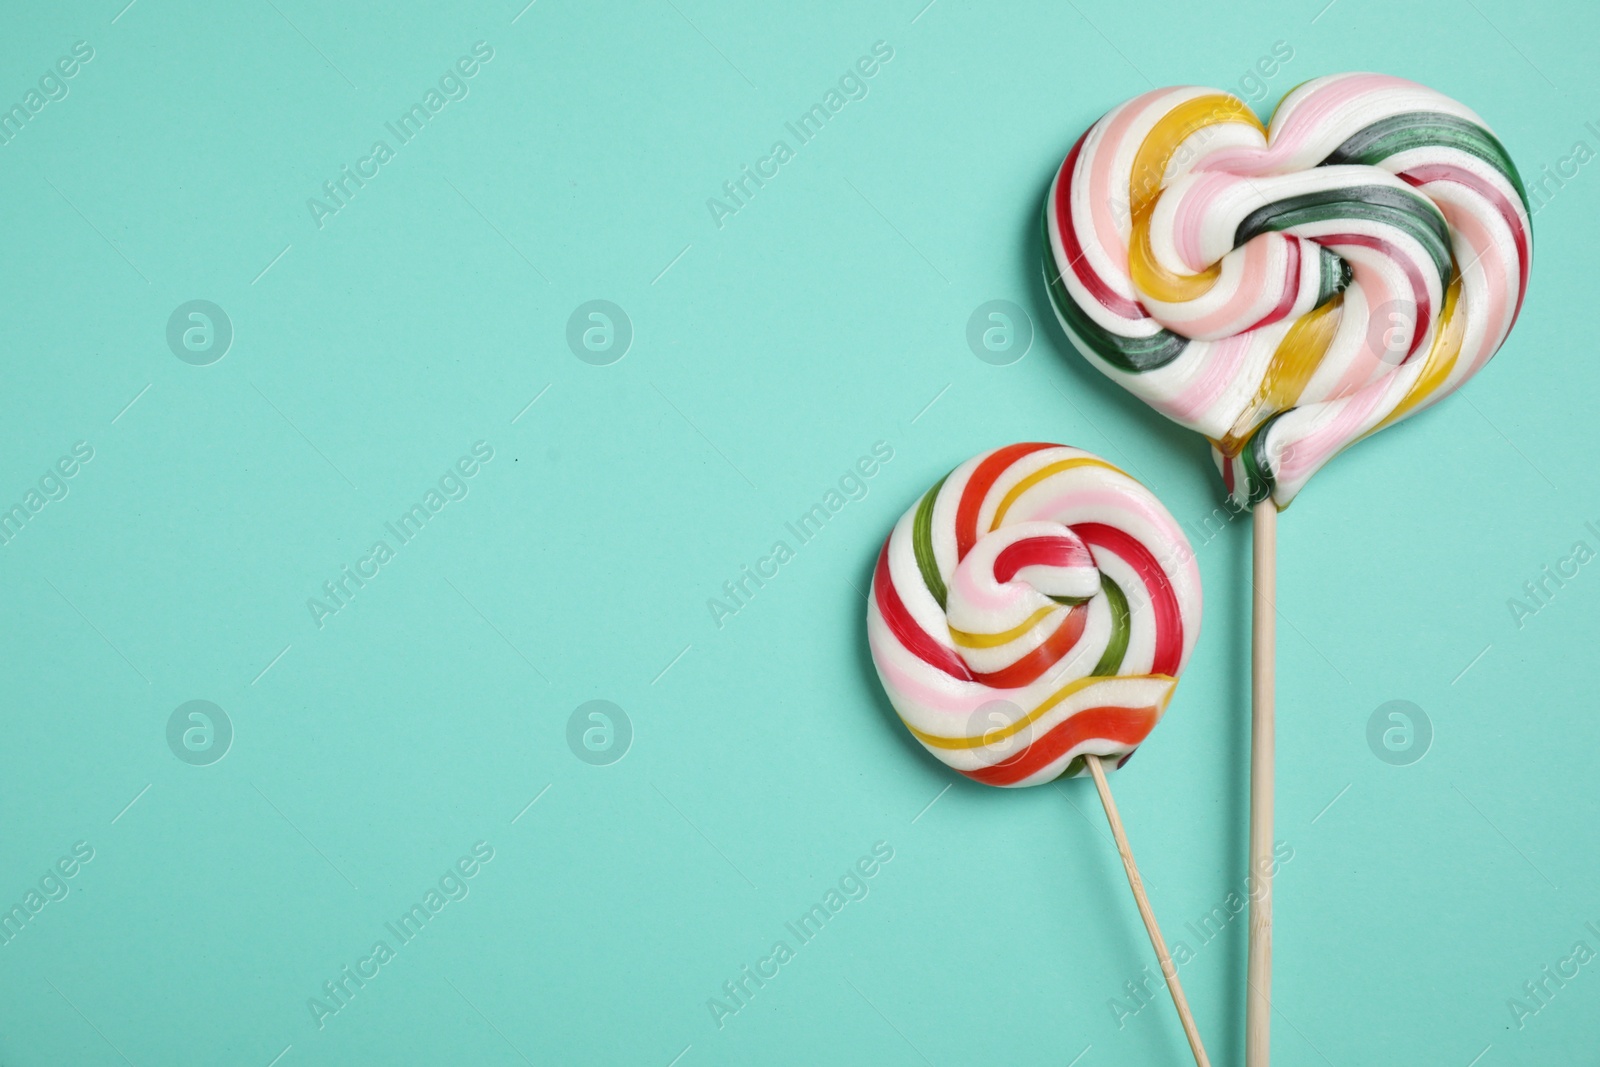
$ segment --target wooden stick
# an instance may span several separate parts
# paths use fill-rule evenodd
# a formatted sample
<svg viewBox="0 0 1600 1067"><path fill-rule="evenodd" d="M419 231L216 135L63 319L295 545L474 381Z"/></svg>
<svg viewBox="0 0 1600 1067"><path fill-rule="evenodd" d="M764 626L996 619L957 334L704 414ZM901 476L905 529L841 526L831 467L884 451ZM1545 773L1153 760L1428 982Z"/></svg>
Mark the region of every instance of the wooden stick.
<svg viewBox="0 0 1600 1067"><path fill-rule="evenodd" d="M1174 965L1151 908L1117 809L1098 755L1086 754L1086 760L1104 808L1131 888L1191 1049L1198 1067L1209 1067L1209 1063Z"/></svg>
<svg viewBox="0 0 1600 1067"><path fill-rule="evenodd" d="M1252 700L1250 781L1249 880L1250 885L1246 1013L1246 1067L1268 1067L1270 1054L1270 1019L1273 838L1275 671L1275 570L1277 507L1270 497L1253 508Z"/></svg>

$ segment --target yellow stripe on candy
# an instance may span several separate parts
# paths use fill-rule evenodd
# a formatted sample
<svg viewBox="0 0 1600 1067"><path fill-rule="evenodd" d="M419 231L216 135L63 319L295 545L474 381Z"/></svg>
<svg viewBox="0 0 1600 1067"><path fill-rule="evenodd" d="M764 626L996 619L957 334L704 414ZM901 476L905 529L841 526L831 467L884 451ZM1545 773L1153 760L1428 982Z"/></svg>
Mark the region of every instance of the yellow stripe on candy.
<svg viewBox="0 0 1600 1067"><path fill-rule="evenodd" d="M1265 127L1244 102L1228 94L1209 94L1186 101L1166 113L1147 134L1135 156L1129 183L1129 203L1133 226L1129 246L1129 271L1137 288L1157 300L1170 303L1193 301L1210 290L1220 275L1220 264L1215 264L1194 275L1181 275L1170 271L1158 262L1150 242L1149 221L1174 153L1185 140L1203 128L1231 122L1245 122L1265 135Z"/></svg>
<svg viewBox="0 0 1600 1067"><path fill-rule="evenodd" d="M971 633L950 628L950 633L955 644L962 647L975 648L992 648L1002 646L1024 634L1053 612L1066 609L1052 605L1040 608L1021 624L1002 633L992 634Z"/></svg>
<svg viewBox="0 0 1600 1067"><path fill-rule="evenodd" d="M1203 128L1230 122L1244 122L1265 135L1266 129L1244 101L1227 94L1213 93L1190 99L1172 108L1154 125L1141 144L1136 154L1130 179L1130 209L1136 216L1153 204L1160 191L1172 156L1183 141Z"/></svg>
<svg viewBox="0 0 1600 1067"><path fill-rule="evenodd" d="M1052 708L1069 697L1096 684L1115 681L1164 681L1174 684L1167 689L1160 706L1163 711L1174 690L1176 680L1173 676L1161 674L1147 674L1110 677L1091 676L1075 680L1053 694L1033 710L1004 727L986 731L977 737L947 737L924 732L902 718L908 730L927 746L943 749L967 749L984 748L1013 736L1042 717Z"/></svg>
<svg viewBox="0 0 1600 1067"><path fill-rule="evenodd" d="M1404 417L1410 410L1430 397L1450 374L1460 353L1465 335L1465 323L1457 313L1461 286L1460 275L1456 272L1448 286L1436 333L1422 372L1396 407L1370 432L1374 432Z"/></svg>
<svg viewBox="0 0 1600 1067"><path fill-rule="evenodd" d="M1167 303L1180 303L1195 300L1209 292L1220 276L1221 264L1214 264L1197 274L1180 275L1168 270L1157 261L1150 243L1149 218L1153 211L1153 206L1134 216L1129 248L1129 269L1131 278L1138 289L1155 299Z"/></svg>
<svg viewBox="0 0 1600 1067"><path fill-rule="evenodd" d="M990 527L991 532L999 528L1010 508L1022 494L1040 482L1058 473L1078 467L1101 467L1127 477L1126 473L1106 461L1090 457L1083 457L1058 461L1048 465L1020 480L1002 499L996 511Z"/></svg>
<svg viewBox="0 0 1600 1067"><path fill-rule="evenodd" d="M1343 314L1343 293L1298 318L1274 351L1256 395L1224 438L1213 443L1226 455L1236 455L1261 422L1275 414L1296 405L1334 339Z"/></svg>

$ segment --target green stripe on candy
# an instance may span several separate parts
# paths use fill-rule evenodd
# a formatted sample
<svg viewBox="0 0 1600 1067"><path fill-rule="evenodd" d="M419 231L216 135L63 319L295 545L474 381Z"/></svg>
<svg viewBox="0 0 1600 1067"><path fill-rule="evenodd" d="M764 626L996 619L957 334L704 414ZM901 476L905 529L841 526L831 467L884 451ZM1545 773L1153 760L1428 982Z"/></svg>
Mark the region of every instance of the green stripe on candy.
<svg viewBox="0 0 1600 1067"><path fill-rule="evenodd" d="M1448 226L1436 207L1426 198L1406 190L1374 185L1345 187L1290 197L1264 205L1242 219L1234 237L1235 248L1262 232L1287 230L1300 225L1346 220L1370 222L1400 230L1418 241L1432 261L1439 278L1450 279L1452 266Z"/></svg>
<svg viewBox="0 0 1600 1067"><path fill-rule="evenodd" d="M1376 166L1393 155L1419 147L1445 147L1459 150L1482 160L1501 172L1514 187L1526 211L1530 211L1528 197L1519 174L1507 151L1490 131L1465 119L1435 111L1422 111L1398 114L1371 124L1356 132L1329 155L1320 165L1362 164Z"/></svg>
<svg viewBox="0 0 1600 1067"><path fill-rule="evenodd" d="M946 608L947 589L939 571L932 543L932 514L938 493L947 479L948 474L927 492L920 502L913 523L913 549L919 570L925 585L942 610Z"/></svg>
<svg viewBox="0 0 1600 1067"><path fill-rule="evenodd" d="M1272 416L1258 427L1242 450L1239 457L1245 474L1247 491L1247 504L1252 506L1272 496L1275 489L1275 478L1265 454L1267 432L1276 420L1289 412L1285 411Z"/></svg>
<svg viewBox="0 0 1600 1067"><path fill-rule="evenodd" d="M1143 338L1126 337L1104 329L1080 307L1068 291L1056 264L1049 236L1048 221L1049 205L1047 201L1043 216L1043 267L1048 290L1057 312L1072 333L1098 357L1121 370L1136 373L1158 369L1170 363L1183 353L1189 342L1186 338L1165 329Z"/></svg>
<svg viewBox="0 0 1600 1067"><path fill-rule="evenodd" d="M1086 759L1084 755L1080 754L1069 761L1057 777L1059 779L1070 778L1082 774L1086 765Z"/></svg>
<svg viewBox="0 0 1600 1067"><path fill-rule="evenodd" d="M1112 579L1102 574L1101 579L1102 590L1106 595L1112 615L1112 627L1107 646L1091 674L1095 677L1115 677L1121 666L1131 637L1131 614L1126 595ZM1057 778L1071 778L1083 773L1086 766L1086 758L1080 754L1067 763Z"/></svg>
<svg viewBox="0 0 1600 1067"><path fill-rule="evenodd" d="M1335 253L1318 245L1320 273L1318 295L1314 306L1320 307L1346 288L1353 277L1353 271L1350 265Z"/></svg>
<svg viewBox="0 0 1600 1067"><path fill-rule="evenodd" d="M1129 643L1131 631L1131 614L1126 596L1114 580L1102 574L1101 579L1102 590L1106 594L1112 617L1112 628L1106 648L1090 675L1099 677L1115 676L1121 665Z"/></svg>

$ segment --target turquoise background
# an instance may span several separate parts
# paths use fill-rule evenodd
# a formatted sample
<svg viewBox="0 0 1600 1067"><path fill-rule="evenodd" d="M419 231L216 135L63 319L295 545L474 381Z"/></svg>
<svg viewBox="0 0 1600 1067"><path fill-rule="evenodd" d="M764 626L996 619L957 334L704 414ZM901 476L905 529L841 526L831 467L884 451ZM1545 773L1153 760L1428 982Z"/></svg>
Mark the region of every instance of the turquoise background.
<svg viewBox="0 0 1600 1067"><path fill-rule="evenodd" d="M1166 723L1113 785L1170 941L1244 882L1247 732L1247 523L1198 533L1222 498L1202 441L1153 417L1069 351L1037 279L1036 215L1050 175L1083 127L1152 83L1235 88L1280 41L1294 53L1254 94L1262 111L1299 80L1347 69L1387 70L1436 86L1482 112L1532 179L1600 136L1595 6L1577 3L981 5L955 0L757 6L717 2L420 4L96 0L8 11L0 41L0 102L15 103L80 39L95 54L0 153L2 505L16 503L80 440L94 455L0 552L4 741L0 754L0 908L17 904L78 841L94 855L0 952L0 1064L398 1064L1178 1064L1188 1055L1163 992L1136 1014L1123 986L1154 963L1088 782L1012 792L956 781L895 724L865 655L862 592L888 526L943 472L978 451L1015 440L1054 439L1102 452L1147 480L1194 536L1208 596L1204 632ZM1506 602L1600 527L1595 362L1579 327L1591 312L1600 164L1586 163L1539 209L1533 290L1511 342L1459 396L1351 451L1319 476L1281 522L1278 837L1294 854L1277 879L1275 1064L1552 1064L1594 1055L1600 966L1591 962L1519 1026L1507 1002L1600 927L1594 667L1600 575L1590 563L1519 627ZM319 229L306 204L480 40L494 51L467 87ZM494 451L466 488L319 629L306 606L480 440ZM879 841L894 858L720 1030L707 1005ZM894 458L735 615L716 627L706 606L880 440ZM308 1004L479 841L494 859L319 1030ZM1244 921L1232 920L1182 971L1215 1064L1242 1062ZM980 362L964 340L968 315L990 299L1014 300L1033 318L1032 350L1009 367ZM195 298L220 304L235 333L224 359L196 367L167 347L168 316ZM596 367L568 349L568 317L593 298L622 306L634 331L625 359ZM192 767L167 747L168 717L196 698L222 707L235 734L223 760ZM1418 704L1435 734L1422 761L1393 767L1368 749L1367 720L1390 699ZM568 748L568 718L590 699L614 701L632 723L625 759L595 767ZM785 130L880 40L894 55L809 145ZM705 202L782 137L795 156L720 229Z"/></svg>

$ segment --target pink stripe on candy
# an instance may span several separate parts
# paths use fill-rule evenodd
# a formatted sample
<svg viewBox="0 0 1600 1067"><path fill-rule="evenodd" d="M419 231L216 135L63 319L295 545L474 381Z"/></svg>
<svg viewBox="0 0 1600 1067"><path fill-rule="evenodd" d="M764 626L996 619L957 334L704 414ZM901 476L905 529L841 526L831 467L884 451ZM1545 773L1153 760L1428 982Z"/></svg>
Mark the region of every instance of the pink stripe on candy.
<svg viewBox="0 0 1600 1067"><path fill-rule="evenodd" d="M1418 166L1397 176L1417 188L1436 181L1452 182L1469 188L1491 204L1507 225L1516 246L1519 265L1519 280L1516 308L1512 318L1513 325L1520 309L1527 290L1531 258L1529 235L1518 206L1513 204L1498 188L1466 169L1447 164ZM1447 221L1451 216L1446 212Z"/></svg>
<svg viewBox="0 0 1600 1067"><path fill-rule="evenodd" d="M1224 149L1206 158L1203 170L1224 171L1243 176L1257 176L1278 173L1315 138L1325 135L1329 118L1334 112L1366 95L1399 88L1412 89L1423 88L1412 82L1382 74L1353 74L1339 77L1315 90L1294 104L1292 111L1276 113L1267 149ZM1361 125L1369 124L1372 116L1364 116ZM1352 126L1349 132L1354 133L1358 126ZM1285 113L1288 119L1279 122Z"/></svg>
<svg viewBox="0 0 1600 1067"><path fill-rule="evenodd" d="M968 605L991 612L1006 614L1017 610L1028 594L1028 588L1001 584L997 586L986 581L983 574L972 567L958 566L949 581L951 596L957 596Z"/></svg>
<svg viewBox="0 0 1600 1067"><path fill-rule="evenodd" d="M1170 93L1171 89L1156 89L1134 98L1108 116L1104 132L1091 156L1088 178L1089 189L1088 202L1092 220L1094 237L1110 259L1113 267L1124 277L1128 271L1128 250L1112 210L1112 204L1121 201L1126 203L1129 193L1126 180L1121 189L1115 187L1115 161L1134 126L1151 105Z"/></svg>
<svg viewBox="0 0 1600 1067"><path fill-rule="evenodd" d="M1272 241L1268 239L1254 239L1243 246L1244 258L1240 277L1233 293L1214 311L1195 320L1184 322L1182 332L1188 336L1207 336L1221 332L1241 318L1258 300L1268 285L1268 267L1277 258L1272 255ZM1298 267L1298 249L1293 256L1293 266ZM1294 286L1290 287L1290 305L1292 306Z"/></svg>
<svg viewBox="0 0 1600 1067"><path fill-rule="evenodd" d="M1196 421L1204 411L1214 405L1236 376L1252 344L1250 334L1241 333L1225 339L1209 343L1211 347L1201 364L1201 372L1196 379L1172 400L1157 403L1158 408L1170 417L1185 422Z"/></svg>
<svg viewBox="0 0 1600 1067"><path fill-rule="evenodd" d="M1146 318L1142 308L1136 303L1118 292L1088 263L1073 218L1071 190L1073 175L1079 162L1081 150L1088 132L1073 147L1056 178L1054 208L1058 231L1068 263L1062 274L1072 273L1095 300L1108 310L1125 319L1142 320Z"/></svg>

